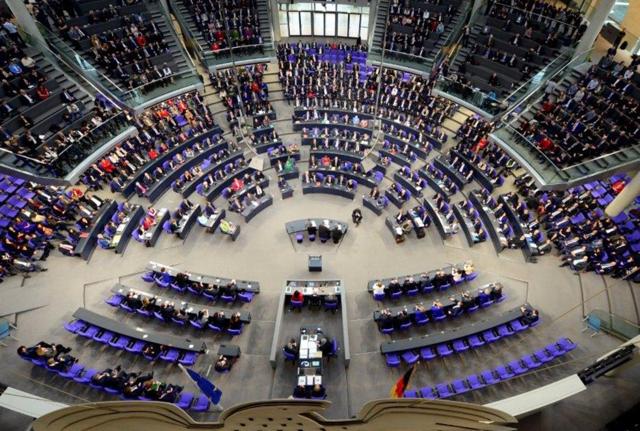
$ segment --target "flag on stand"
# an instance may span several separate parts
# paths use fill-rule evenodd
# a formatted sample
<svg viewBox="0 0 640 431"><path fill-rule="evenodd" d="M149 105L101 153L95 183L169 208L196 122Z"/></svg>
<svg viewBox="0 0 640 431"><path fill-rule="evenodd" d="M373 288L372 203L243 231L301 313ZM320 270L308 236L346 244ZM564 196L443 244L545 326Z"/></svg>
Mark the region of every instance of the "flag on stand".
<svg viewBox="0 0 640 431"><path fill-rule="evenodd" d="M394 385L391 390L390 395L393 398L402 398L406 390L409 386L412 377L416 367L417 363L416 363L402 375Z"/></svg>
<svg viewBox="0 0 640 431"><path fill-rule="evenodd" d="M179 366L202 392L206 396L207 396L213 405L219 404L222 395L222 391L213 384L213 383L203 376L191 369L186 368L179 364Z"/></svg>

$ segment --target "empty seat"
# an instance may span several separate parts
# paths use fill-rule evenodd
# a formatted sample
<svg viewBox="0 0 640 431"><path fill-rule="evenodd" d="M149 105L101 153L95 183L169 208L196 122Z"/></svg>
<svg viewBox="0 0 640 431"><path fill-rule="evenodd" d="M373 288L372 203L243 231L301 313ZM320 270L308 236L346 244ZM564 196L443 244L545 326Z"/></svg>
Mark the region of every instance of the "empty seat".
<svg viewBox="0 0 640 431"><path fill-rule="evenodd" d="M486 370L482 372L481 371L481 376L486 385L492 385L499 382L501 380L500 379L496 377L496 376L492 370Z"/></svg>
<svg viewBox="0 0 640 431"><path fill-rule="evenodd" d="M461 394L469 391L470 389L465 380L459 379L458 380L454 380L451 385L451 386L453 390L456 394Z"/></svg>
<svg viewBox="0 0 640 431"><path fill-rule="evenodd" d="M502 380L506 380L515 376L513 372L503 365L498 365L500 366L496 367L495 371L498 377Z"/></svg>
<svg viewBox="0 0 640 431"><path fill-rule="evenodd" d="M429 399L434 399L437 397L436 396L433 391L433 388L428 386L427 386L420 389L420 393L422 397L422 398Z"/></svg>
<svg viewBox="0 0 640 431"><path fill-rule="evenodd" d="M508 366L516 375L525 373L527 371L527 367L523 365L521 361L519 360L514 360L510 362L509 361Z"/></svg>
<svg viewBox="0 0 640 431"><path fill-rule="evenodd" d="M448 384L439 384L435 386L435 388L438 394L438 398L444 399L454 395L450 388Z"/></svg>
<svg viewBox="0 0 640 431"><path fill-rule="evenodd" d="M477 375L474 374L467 377L467 382L469 386L472 390L478 389L484 387L485 385Z"/></svg>

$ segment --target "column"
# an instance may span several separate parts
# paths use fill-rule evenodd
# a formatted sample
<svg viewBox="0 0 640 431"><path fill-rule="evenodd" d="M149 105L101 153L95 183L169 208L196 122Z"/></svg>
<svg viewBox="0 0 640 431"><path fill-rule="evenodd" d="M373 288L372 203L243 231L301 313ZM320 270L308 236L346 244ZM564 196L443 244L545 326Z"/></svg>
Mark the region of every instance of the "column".
<svg viewBox="0 0 640 431"><path fill-rule="evenodd" d="M20 29L22 31L26 33L36 42L46 46L46 42L38 28L34 18L25 7L24 1L20 0L6 0L6 3L16 19L16 24Z"/></svg>
<svg viewBox="0 0 640 431"><path fill-rule="evenodd" d="M640 196L640 173L637 173L630 183L628 183L620 194L609 204L605 210L606 215L610 217L614 217L620 214L626 208L630 205L637 196Z"/></svg>
<svg viewBox="0 0 640 431"><path fill-rule="evenodd" d="M577 46L574 57L582 53L589 50L593 45L601 30L616 1L617 0L600 0L587 18L588 22L588 26Z"/></svg>

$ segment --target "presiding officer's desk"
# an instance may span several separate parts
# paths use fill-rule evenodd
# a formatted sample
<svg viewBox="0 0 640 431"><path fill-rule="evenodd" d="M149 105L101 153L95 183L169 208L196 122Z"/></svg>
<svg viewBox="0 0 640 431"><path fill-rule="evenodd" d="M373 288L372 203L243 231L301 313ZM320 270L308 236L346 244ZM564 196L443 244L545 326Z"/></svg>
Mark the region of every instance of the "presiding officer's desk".
<svg viewBox="0 0 640 431"><path fill-rule="evenodd" d="M256 200L251 201L241 213L244 218L245 222L249 222L257 215L263 210L273 204L273 197L269 194L265 194L265 195Z"/></svg>
<svg viewBox="0 0 640 431"><path fill-rule="evenodd" d="M143 234L141 238L147 247L153 247L159 238L159 237L163 231L163 224L170 219L171 215L168 208L161 208L158 212L156 218L156 224Z"/></svg>
<svg viewBox="0 0 640 431"><path fill-rule="evenodd" d="M320 281L306 280L288 280L284 292L285 296L291 296L296 290L301 292L304 296L324 296L335 295L339 297L342 293L341 280L324 280Z"/></svg>
<svg viewBox="0 0 640 431"><path fill-rule="evenodd" d="M515 320L522 317L522 312L519 306L497 316L452 330L439 332L411 338L381 343L380 347L381 353L385 354L390 353L397 353L429 347L434 347L443 343L448 343L460 339L492 329Z"/></svg>
<svg viewBox="0 0 640 431"><path fill-rule="evenodd" d="M313 218L309 219L301 219L292 221L285 223L286 231L288 235L295 234L301 232L306 232L309 223L314 221L316 228L317 228L325 222L328 221L329 223L329 229L333 229L334 227L339 226L344 236L347 232L349 226L345 223L333 219Z"/></svg>
<svg viewBox="0 0 640 431"><path fill-rule="evenodd" d="M117 210L118 204L114 201L105 201L94 216L88 231L79 240L75 247L74 252L85 260L88 260L92 252L95 248L97 244L97 237L108 223L113 215Z"/></svg>
<svg viewBox="0 0 640 431"><path fill-rule="evenodd" d="M123 253L127 246L132 234L133 230L137 229L140 219L145 215L145 211L139 204L126 216L125 221L118 226L116 233L113 237L110 244L115 249L115 253Z"/></svg>
<svg viewBox="0 0 640 431"><path fill-rule="evenodd" d="M207 345L201 341L178 337L168 334L152 332L144 328L138 327L132 327L125 324L118 320L111 319L81 307L74 312L73 317L76 319L114 333L134 339L187 351L203 353L207 351Z"/></svg>
<svg viewBox="0 0 640 431"><path fill-rule="evenodd" d="M216 313L223 312L228 319L237 312L240 313L240 318L241 322L247 324L251 322L251 313L244 311L238 311L218 308L214 308L198 304L191 304L187 302L170 298L164 298L154 294L120 284L115 284L111 291L114 295L126 296L130 291L141 297L146 297L149 299L156 298L158 306L159 304L166 302L176 303L175 309L180 309L184 308L187 313L196 313L201 310L208 310L209 316L213 316Z"/></svg>
<svg viewBox="0 0 640 431"><path fill-rule="evenodd" d="M164 272L174 277L179 273L183 273L187 275L189 281L201 283L220 285L226 285L232 280L228 278L200 274L188 271L182 271L169 266L151 261L147 266L147 270L160 273L163 268ZM236 280L237 289L255 293L259 293L260 289L260 285L258 281Z"/></svg>
<svg viewBox="0 0 640 431"><path fill-rule="evenodd" d="M446 274L451 274L454 268L462 270L465 264L454 265L456 266L449 265L445 266L438 269L422 272L414 274L400 275L395 276L386 278L381 278L369 281L367 285L368 292L373 292L373 286L379 281L385 286L387 286L396 278L401 285L405 278L412 278L416 281L420 282L424 281L427 282L431 282L438 271L442 271Z"/></svg>
<svg viewBox="0 0 640 431"><path fill-rule="evenodd" d="M127 198L134 194L136 182L140 181L144 176L145 173L153 171L156 167L161 166L164 162L169 160L179 153L188 148L196 142L200 142L219 134L223 133L222 129L217 125L208 131L190 138L184 142L173 147L166 152L155 159L148 162L132 176L128 180L123 187L121 193Z"/></svg>

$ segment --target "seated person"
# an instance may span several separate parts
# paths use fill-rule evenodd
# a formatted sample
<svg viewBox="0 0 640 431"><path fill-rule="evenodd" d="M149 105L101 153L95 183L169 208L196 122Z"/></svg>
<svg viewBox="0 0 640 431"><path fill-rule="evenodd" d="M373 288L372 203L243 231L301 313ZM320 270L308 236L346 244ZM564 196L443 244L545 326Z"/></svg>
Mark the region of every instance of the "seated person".
<svg viewBox="0 0 640 431"><path fill-rule="evenodd" d="M229 320L229 324L227 328L237 330L241 329L242 325L242 320L241 322L240 316L241 316L239 312L237 312L233 314Z"/></svg>
<svg viewBox="0 0 640 431"><path fill-rule="evenodd" d="M106 387L110 388L117 389L121 388L128 379L128 375L122 370L120 365L113 369L108 368L99 373L95 374L91 379L91 383L98 386Z"/></svg>
<svg viewBox="0 0 640 431"><path fill-rule="evenodd" d="M72 365L78 361L75 357L72 356L67 353L63 353L61 352L55 356L47 359L47 367L54 370L59 371L64 371L68 369Z"/></svg>
<svg viewBox="0 0 640 431"><path fill-rule="evenodd" d="M384 284L379 280L375 282L372 288L374 296L375 295L381 295L386 294L386 289Z"/></svg>
<svg viewBox="0 0 640 431"><path fill-rule="evenodd" d="M299 302L303 302L304 301L304 297L303 293L299 290L296 289L292 294L291 299L293 301Z"/></svg>
<svg viewBox="0 0 640 431"><path fill-rule="evenodd" d="M521 320L524 324L530 325L535 322L539 320L539 314L538 310L534 309L532 309L529 307L523 305L521 308L522 315Z"/></svg>
<svg viewBox="0 0 640 431"><path fill-rule="evenodd" d="M293 397L294 398L309 398L309 394L306 387L302 385L299 385L294 388Z"/></svg>
<svg viewBox="0 0 640 431"><path fill-rule="evenodd" d="M288 343L284 346L284 351L288 353L297 357L298 353L298 346L295 339L291 338Z"/></svg>
<svg viewBox="0 0 640 431"><path fill-rule="evenodd" d="M333 347L331 339L330 339L326 337L322 337L318 343L318 350L322 352L324 357L330 355L333 351Z"/></svg>
<svg viewBox="0 0 640 431"><path fill-rule="evenodd" d="M153 380L153 371L149 374L145 375L139 375L139 373L133 373L129 374L127 379L123 385L123 396L126 398L133 399L138 398L143 395L144 391L144 385L149 381Z"/></svg>
<svg viewBox="0 0 640 431"><path fill-rule="evenodd" d="M214 368L216 371L221 373L224 372L230 371L232 367L232 359L224 355L220 355L215 363Z"/></svg>
<svg viewBox="0 0 640 431"><path fill-rule="evenodd" d="M326 392L325 388L321 385L319 384L315 384L312 389L311 392L311 397L316 398L323 398L326 396Z"/></svg>

